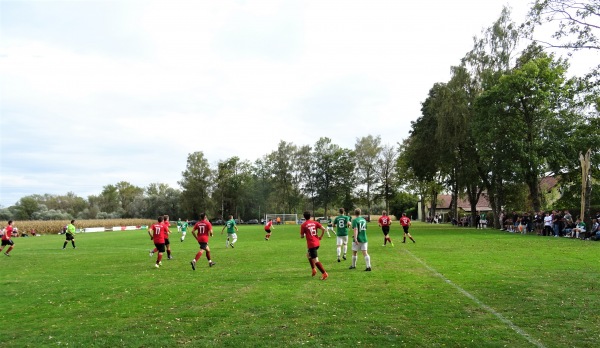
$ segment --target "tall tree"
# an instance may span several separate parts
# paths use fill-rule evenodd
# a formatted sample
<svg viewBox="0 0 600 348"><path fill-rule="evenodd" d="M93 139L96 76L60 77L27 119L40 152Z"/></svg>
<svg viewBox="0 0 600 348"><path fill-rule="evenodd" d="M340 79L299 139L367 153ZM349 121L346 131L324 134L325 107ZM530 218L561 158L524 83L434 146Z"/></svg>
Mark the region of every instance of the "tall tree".
<svg viewBox="0 0 600 348"><path fill-rule="evenodd" d="M195 219L198 219L200 213L204 212L208 213L211 208L211 200L213 172L210 167L207 160L204 156L203 152L199 151L189 154L188 156L186 169L182 173L182 179L178 182L182 189L182 204L183 213Z"/></svg>
<svg viewBox="0 0 600 348"><path fill-rule="evenodd" d="M398 184L396 173L396 163L398 154L396 148L390 145L383 145L381 153L377 160L377 178L376 197L382 199L385 204L385 210L390 211L390 201L395 197Z"/></svg>
<svg viewBox="0 0 600 348"><path fill-rule="evenodd" d="M280 141L277 150L268 155L269 166L271 170L273 182L273 193L272 198L275 204L275 209L279 212L290 213L293 209L291 204L295 190L293 186L293 160L297 147L291 143L288 143L284 141Z"/></svg>
<svg viewBox="0 0 600 348"><path fill-rule="evenodd" d="M357 138L354 151L356 163L356 168L359 179L359 181L366 186L367 213L370 217L371 211L371 204L372 200L371 193L371 189L375 184L377 178L376 175L376 166L375 162L381 152L381 140L380 136L373 137L372 135L368 135L367 137Z"/></svg>

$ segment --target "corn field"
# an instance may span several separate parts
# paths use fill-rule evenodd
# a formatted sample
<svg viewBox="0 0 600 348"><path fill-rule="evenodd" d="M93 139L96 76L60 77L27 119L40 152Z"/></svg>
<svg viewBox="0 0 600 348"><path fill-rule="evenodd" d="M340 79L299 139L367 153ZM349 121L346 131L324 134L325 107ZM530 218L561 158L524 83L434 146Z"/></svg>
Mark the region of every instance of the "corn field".
<svg viewBox="0 0 600 348"><path fill-rule="evenodd" d="M26 221L14 221L12 226L18 228L19 234L24 233L31 235L32 230L39 234L57 234L62 231L63 227L70 223L70 221L64 220L50 220L46 221L40 220L30 220ZM135 226L150 225L155 222L155 220L149 219L93 219L91 220L75 220L74 224L77 229L97 227L101 227L110 228L120 226ZM1 228L5 228L4 224Z"/></svg>

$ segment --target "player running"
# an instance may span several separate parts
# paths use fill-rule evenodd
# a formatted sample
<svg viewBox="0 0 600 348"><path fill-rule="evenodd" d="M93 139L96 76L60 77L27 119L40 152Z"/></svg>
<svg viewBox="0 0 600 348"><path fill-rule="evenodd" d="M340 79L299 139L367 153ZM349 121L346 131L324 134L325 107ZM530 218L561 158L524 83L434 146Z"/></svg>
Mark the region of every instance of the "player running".
<svg viewBox="0 0 600 348"><path fill-rule="evenodd" d="M409 228L412 224L410 218L407 217L405 213L403 213L401 218L400 219L400 223L404 231L403 242L401 243L406 243L406 238L407 236L414 242L412 243L416 243L416 242L413 238L409 232Z"/></svg>
<svg viewBox="0 0 600 348"><path fill-rule="evenodd" d="M271 232L274 228L272 219L269 219L264 228L264 229L266 233L265 240L268 241L270 240Z"/></svg>
<svg viewBox="0 0 600 348"><path fill-rule="evenodd" d="M155 250L159 253L158 254L156 262L155 267L158 268L162 265L162 258L165 251L165 236L166 238L168 228L165 225L163 216L159 216L157 219L157 223L153 223L148 230L148 234L153 241L155 246Z"/></svg>
<svg viewBox="0 0 600 348"><path fill-rule="evenodd" d="M5 246L9 245L9 246L8 250L4 253L4 255L9 256L10 256L10 252L14 247L14 240L13 242L11 238L13 231L13 221L9 219L8 224L5 228L4 228L1 240L0 253L4 248Z"/></svg>
<svg viewBox="0 0 600 348"><path fill-rule="evenodd" d="M237 236L236 232L239 232L235 220L234 220L232 215L229 215L229 219L223 227L221 232L221 236L226 227L227 229L227 233L226 248L228 248L230 244L232 249L233 247L234 249L234 244L237 240Z"/></svg>
<svg viewBox="0 0 600 348"><path fill-rule="evenodd" d="M327 227L326 232L328 236L329 239L331 237L329 232L333 232L335 236L335 232L334 230L333 219L332 221L331 216L329 216L327 220Z"/></svg>
<svg viewBox="0 0 600 348"><path fill-rule="evenodd" d="M182 235L180 239L181 242L183 242L186 236L188 227L189 226L189 222L187 219L181 223L181 231Z"/></svg>
<svg viewBox="0 0 600 348"><path fill-rule="evenodd" d="M335 218L333 224L336 226L337 230L335 233L337 237L337 261L340 262L340 257L342 254L343 260L346 260L347 247L348 241L348 230L351 226L351 218L345 214L344 208L340 208L339 211L340 215ZM342 253L342 245L343 247L343 256Z"/></svg>
<svg viewBox="0 0 600 348"><path fill-rule="evenodd" d="M353 239L352 252L353 250L352 263L350 270L356 268L357 254L360 249L365 259L366 267L365 271L371 271L371 266L370 257L367 251L368 249L367 232L366 234L367 227L367 223L365 219L360 216L361 211L358 207L355 211L355 217L352 221L352 227L354 231Z"/></svg>
<svg viewBox="0 0 600 348"><path fill-rule="evenodd" d="M208 245L209 237L213 237L213 232L212 225L206 218L205 212L200 214L200 219L194 226L192 230L192 234L199 244L200 250L196 255L194 259L190 262L193 270L195 270L197 261L199 260L204 252L206 252L206 256L210 268L216 264L211 260L210 249Z"/></svg>
<svg viewBox="0 0 600 348"><path fill-rule="evenodd" d="M307 210L303 215L306 220L301 226L300 234L301 238L306 238L308 250L307 253L307 257L311 266L312 272L312 276L316 275L316 266L322 274L321 279L322 280L328 279L328 275L321 263L319 262L317 250L319 249L320 242L325 232L325 230L319 222L310 219L311 215ZM321 229L321 233L319 237L317 230Z"/></svg>
<svg viewBox="0 0 600 348"><path fill-rule="evenodd" d="M386 245L388 241L392 247L394 246L389 236L390 227L392 223L390 218L385 210L384 210L381 217L380 217L378 221L378 225L382 228L382 231L384 235L384 242L383 246L387 246Z"/></svg>

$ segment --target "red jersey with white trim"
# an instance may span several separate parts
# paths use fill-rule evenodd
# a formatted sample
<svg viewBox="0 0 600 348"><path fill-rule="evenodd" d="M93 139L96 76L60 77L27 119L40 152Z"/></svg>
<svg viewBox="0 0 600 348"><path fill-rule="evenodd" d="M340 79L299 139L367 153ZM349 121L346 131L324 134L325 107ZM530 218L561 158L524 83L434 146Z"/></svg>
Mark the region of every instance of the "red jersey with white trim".
<svg viewBox="0 0 600 348"><path fill-rule="evenodd" d="M411 222L410 218L409 218L405 216L404 216L402 217L401 217L399 221L402 226L409 226Z"/></svg>
<svg viewBox="0 0 600 348"><path fill-rule="evenodd" d="M391 226L392 222L390 217L388 216L381 216L378 221L381 226Z"/></svg>
<svg viewBox="0 0 600 348"><path fill-rule="evenodd" d="M10 240L10 239L12 235L13 230L13 226L9 225L8 224L6 228L5 229L3 237L2 235L2 240Z"/></svg>
<svg viewBox="0 0 600 348"><path fill-rule="evenodd" d="M201 220L203 221L198 221L194 226L192 232L194 231L198 231L197 234L197 241L200 243L208 243L209 237L209 233L212 229L212 224L207 220Z"/></svg>
<svg viewBox="0 0 600 348"><path fill-rule="evenodd" d="M322 225L318 222L313 220L306 220L301 226L301 230L300 232L301 236L305 236L307 242L307 246L309 249L321 246L320 245L320 241L318 237L318 229L323 229Z"/></svg>
<svg viewBox="0 0 600 348"><path fill-rule="evenodd" d="M165 228L165 239L168 239L170 234L170 222L168 221L163 221L162 223Z"/></svg>
<svg viewBox="0 0 600 348"><path fill-rule="evenodd" d="M270 230L273 223L272 221L268 221L264 228L265 231Z"/></svg>
<svg viewBox="0 0 600 348"><path fill-rule="evenodd" d="M163 223L155 223L150 227L150 231L152 231L153 239L154 243L157 244L163 244L165 243L166 233L165 227Z"/></svg>

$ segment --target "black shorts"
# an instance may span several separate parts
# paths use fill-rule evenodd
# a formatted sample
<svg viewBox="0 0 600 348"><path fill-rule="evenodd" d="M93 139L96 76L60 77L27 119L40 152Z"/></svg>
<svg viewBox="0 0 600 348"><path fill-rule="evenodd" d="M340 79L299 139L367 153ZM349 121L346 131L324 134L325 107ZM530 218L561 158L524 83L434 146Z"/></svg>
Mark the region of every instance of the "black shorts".
<svg viewBox="0 0 600 348"><path fill-rule="evenodd" d="M390 227L388 226L382 226L382 230L383 234L387 236L389 233Z"/></svg>
<svg viewBox="0 0 600 348"><path fill-rule="evenodd" d="M309 257L312 259L316 259L318 256L317 249L318 251L319 247L314 247L316 248L309 248L308 251Z"/></svg>
<svg viewBox="0 0 600 348"><path fill-rule="evenodd" d="M1 245L3 246L10 245L10 246L14 245L14 243L11 239L7 240L2 239L4 240L1 241Z"/></svg>
<svg viewBox="0 0 600 348"><path fill-rule="evenodd" d="M66 233L65 236L66 236L66 240L68 241L73 240L75 239L74 235L70 233Z"/></svg>
<svg viewBox="0 0 600 348"><path fill-rule="evenodd" d="M269 230L265 230L265 232L270 234L271 232L270 228Z"/></svg>
<svg viewBox="0 0 600 348"><path fill-rule="evenodd" d="M409 233L409 226L402 226L404 231L404 233Z"/></svg>
<svg viewBox="0 0 600 348"><path fill-rule="evenodd" d="M162 253L165 252L165 244L163 243L155 243L155 248L156 246L157 251Z"/></svg>
<svg viewBox="0 0 600 348"><path fill-rule="evenodd" d="M208 243L200 242L199 243L200 249L202 250L206 250L207 246L208 248Z"/></svg>
<svg viewBox="0 0 600 348"><path fill-rule="evenodd" d="M165 243L163 243L167 246L171 244L170 243L169 238L165 238Z"/></svg>

